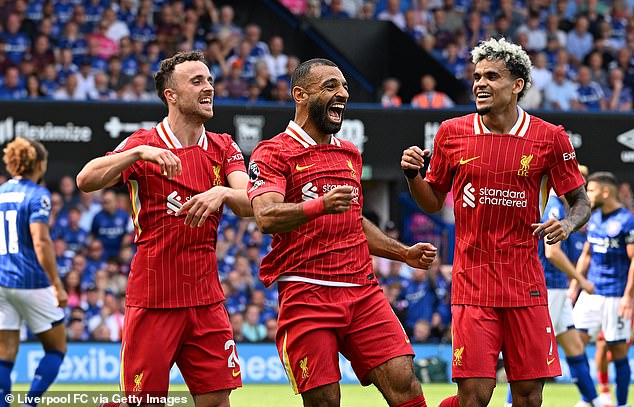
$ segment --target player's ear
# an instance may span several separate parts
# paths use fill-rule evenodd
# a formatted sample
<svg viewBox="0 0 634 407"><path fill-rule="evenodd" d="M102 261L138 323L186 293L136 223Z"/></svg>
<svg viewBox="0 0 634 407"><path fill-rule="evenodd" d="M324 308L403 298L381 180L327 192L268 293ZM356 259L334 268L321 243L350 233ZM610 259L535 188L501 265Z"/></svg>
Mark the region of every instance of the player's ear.
<svg viewBox="0 0 634 407"><path fill-rule="evenodd" d="M292 90L292 96L295 102L299 103L304 101L308 99L308 94L305 89L304 89L299 86L295 86Z"/></svg>
<svg viewBox="0 0 634 407"><path fill-rule="evenodd" d="M513 93L515 94L519 94L525 87L525 82L523 78L517 78L514 80L513 89Z"/></svg>
<svg viewBox="0 0 634 407"><path fill-rule="evenodd" d="M166 88L163 93L165 97L165 100L169 103L174 103L176 100L176 96L175 92L171 89L170 88Z"/></svg>

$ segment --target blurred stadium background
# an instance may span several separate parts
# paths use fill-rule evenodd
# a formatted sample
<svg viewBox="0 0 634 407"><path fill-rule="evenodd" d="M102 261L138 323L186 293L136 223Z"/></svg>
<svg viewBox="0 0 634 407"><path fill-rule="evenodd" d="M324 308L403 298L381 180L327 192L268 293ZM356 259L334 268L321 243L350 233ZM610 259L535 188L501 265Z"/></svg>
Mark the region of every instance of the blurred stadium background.
<svg viewBox="0 0 634 407"><path fill-rule="evenodd" d="M138 127L152 127L166 114L154 91L153 75L160 59L180 50L203 50L215 79L215 117L207 124L210 130L232 134L247 157L259 141L276 135L294 115L289 93L289 78L298 61L325 56L339 65L350 83L351 99L340 136L353 142L362 153L365 214L390 234L406 242L431 241L440 248L439 262L428 272L417 271L392 261L376 259L374 268L389 300L416 347L420 378L446 384L451 360L449 299L453 253L453 224L451 195L444 210L432 217L421 212L410 199L398 164L402 149L415 144L429 149L441 120L471 112L469 48L484 38L504 36L521 44L534 59L534 85L522 103L524 108L551 122L565 125L580 161L593 171L610 170L620 178L620 199L634 212L634 117L631 104L634 84L634 1L516 0L99 0L0 0L0 141L2 145L19 135L41 140L51 152L46 183L53 193L51 225L59 270L70 296L66 322L70 349L57 388L92 391L113 390L118 378L118 344L124 314L126 278L133 252L128 196L121 188L102 193L85 194L77 192L73 178L86 161L111 150ZM219 271L242 361L247 389L234 393L234 405L300 405L287 386L263 384L287 382L272 343L276 327L277 299L274 287L266 290L256 277L260 260L271 242L256 229L254 221L240 220L226 209L220 228L218 247ZM38 344L24 344L13 374L17 383L29 383L41 352ZM377 391L345 385L343 405L383 405ZM573 386L547 385L544 406L573 405L578 398ZM449 384L424 385L432 405L454 390ZM348 365L342 360L344 383L355 382ZM493 404L501 406L505 386L498 386ZM21 335L26 342L34 338L26 329ZM176 372L173 383L183 383Z"/></svg>

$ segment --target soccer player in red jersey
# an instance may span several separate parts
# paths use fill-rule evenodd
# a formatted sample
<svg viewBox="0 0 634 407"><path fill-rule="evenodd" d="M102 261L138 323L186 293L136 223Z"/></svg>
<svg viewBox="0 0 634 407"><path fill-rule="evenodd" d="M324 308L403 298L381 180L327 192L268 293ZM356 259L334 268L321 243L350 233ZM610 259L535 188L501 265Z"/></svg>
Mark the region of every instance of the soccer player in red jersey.
<svg viewBox="0 0 634 407"><path fill-rule="evenodd" d="M375 384L391 406L426 406L421 387L413 372L413 351L408 338L380 289L373 269L370 254L403 261L413 267L428 269L437 251L430 243L421 243L408 247L387 236L362 216L361 155L353 144L333 136L340 130L349 93L346 80L335 64L325 59L312 59L301 64L292 75L291 86L296 108L295 116L284 132L260 144L253 152L249 166L249 194L258 226L263 232L273 234L272 251L261 261L260 276L265 285L278 284L280 307L276 342L280 357L295 393L301 393L305 406L338 406L340 401L338 351L350 360L355 373L363 385Z"/></svg>
<svg viewBox="0 0 634 407"><path fill-rule="evenodd" d="M87 192L113 185L121 181L127 184L131 198L138 251L133 260L127 289L126 308L121 354L121 389L128 395L161 397L167 394L170 368L176 362L198 406L229 406L229 391L241 386L240 368L229 320L223 304L224 296L218 279L215 246L222 205L226 204L239 215L252 215L245 190L248 180L242 154L229 135L206 132L203 124L213 116L213 80L201 52L178 53L163 61L155 78L158 95L168 107L168 115L155 128L139 130L122 142L113 152L89 162L76 177L79 188Z"/></svg>
<svg viewBox="0 0 634 407"><path fill-rule="evenodd" d="M429 152L414 145L403 152L401 165L406 174L411 194L421 208L430 213L440 210L449 191L453 188L455 199L454 210L456 218L456 248L452 282L453 354L453 378L458 384L458 395L445 400L440 406L481 406L489 403L495 384L495 369L499 353L503 352L506 371L510 382L514 406L540 406L545 378L561 375L555 336L547 306L547 294L543 270L538 257L538 238L545 238L546 244L554 244L566 238L588 220L590 212L589 203L584 187L584 179L578 168L574 149L564 129L527 114L516 104L530 84L531 63L528 55L518 46L503 40L492 39L482 43L471 52L475 66L473 90L477 112L442 122L434 142L434 151L425 179L419 173ZM539 223L551 187L569 203L570 211L564 219Z"/></svg>

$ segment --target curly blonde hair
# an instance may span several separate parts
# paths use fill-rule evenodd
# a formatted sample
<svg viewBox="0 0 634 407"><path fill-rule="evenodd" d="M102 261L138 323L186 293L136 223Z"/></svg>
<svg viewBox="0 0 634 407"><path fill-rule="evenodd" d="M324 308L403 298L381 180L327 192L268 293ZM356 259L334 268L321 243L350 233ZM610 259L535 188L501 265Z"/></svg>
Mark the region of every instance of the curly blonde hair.
<svg viewBox="0 0 634 407"><path fill-rule="evenodd" d="M20 137L16 137L16 139L9 143L4 149L3 161L9 173L13 176L20 176L33 174L38 164L42 161L47 159L48 153L46 149L40 142Z"/></svg>

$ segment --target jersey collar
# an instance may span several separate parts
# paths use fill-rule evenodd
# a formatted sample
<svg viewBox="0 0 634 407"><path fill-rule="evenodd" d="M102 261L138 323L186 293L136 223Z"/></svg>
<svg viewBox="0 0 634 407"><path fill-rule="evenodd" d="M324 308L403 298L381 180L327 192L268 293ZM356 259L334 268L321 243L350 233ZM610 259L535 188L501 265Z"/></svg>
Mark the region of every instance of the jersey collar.
<svg viewBox="0 0 634 407"><path fill-rule="evenodd" d="M518 119L509 133L510 134L520 137L524 137L528 129L530 121L530 115L523 110L520 106L517 106L518 115ZM483 134L492 133L484 124L482 116L476 113L474 116L474 130L475 134Z"/></svg>
<svg viewBox="0 0 634 407"><path fill-rule="evenodd" d="M180 142L171 129L168 122L168 118L166 116L162 121L158 123L156 127L158 134L162 140L170 149L179 148L184 148ZM206 135L204 128L197 144L206 151L208 147L208 141Z"/></svg>
<svg viewBox="0 0 634 407"><path fill-rule="evenodd" d="M298 142L305 148L307 148L310 146L317 145L314 139L307 134L297 123L291 120L288 125L284 133L285 133ZM332 134L330 144L332 145L341 146L341 142Z"/></svg>

